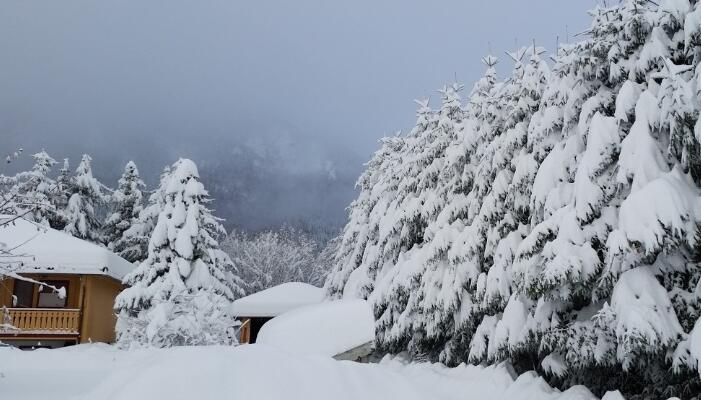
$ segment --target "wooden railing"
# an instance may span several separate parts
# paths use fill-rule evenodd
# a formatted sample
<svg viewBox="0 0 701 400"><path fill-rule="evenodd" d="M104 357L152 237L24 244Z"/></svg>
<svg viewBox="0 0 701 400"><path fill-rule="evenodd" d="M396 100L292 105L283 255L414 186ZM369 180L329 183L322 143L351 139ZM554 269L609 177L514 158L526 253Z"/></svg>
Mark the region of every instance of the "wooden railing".
<svg viewBox="0 0 701 400"><path fill-rule="evenodd" d="M76 309L27 308L0 308L0 325L4 326L0 333L7 332L12 332L17 334L30 333L69 334L79 334L80 310Z"/></svg>

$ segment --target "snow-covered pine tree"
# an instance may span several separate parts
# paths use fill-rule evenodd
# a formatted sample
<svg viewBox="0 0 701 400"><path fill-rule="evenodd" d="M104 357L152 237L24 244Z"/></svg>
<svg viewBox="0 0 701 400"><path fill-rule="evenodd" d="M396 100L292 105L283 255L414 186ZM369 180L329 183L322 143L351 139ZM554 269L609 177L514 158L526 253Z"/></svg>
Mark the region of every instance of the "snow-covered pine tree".
<svg viewBox="0 0 701 400"><path fill-rule="evenodd" d="M150 239L148 257L132 272L125 277L124 281L129 287L119 294L115 302L115 307L118 313L118 341L123 345L148 345L162 347L181 345L214 344L230 343L234 339L230 334L233 318L229 313L231 300L243 294L231 260L219 247L218 240L226 233L219 219L213 216L207 205L211 200L200 180L196 165L190 159L181 159L172 166L171 172L159 190L165 193L165 203Z"/></svg>
<svg viewBox="0 0 701 400"><path fill-rule="evenodd" d="M327 282L330 295L368 298L375 305L377 342L384 350L413 352L450 363L511 361L519 370L535 366L554 383L564 386L583 382L598 392L617 387L633 395L690 397L700 390L699 372L701 296L699 253L701 234L701 188L698 180L699 152L699 62L701 51L701 7L697 1L673 0L658 2L628 0L595 8L587 38L558 50L551 74L537 56L526 63L519 53L512 78L496 83L490 70L474 89L463 113L462 134L440 143L442 123L437 122L424 143L408 136L392 157L391 171L402 171L402 179L387 186L374 158L365 173L375 178L362 188L351 213L335 270ZM434 162L444 167L432 180L422 180L410 167L428 153L438 160L423 164L429 176ZM400 242L397 232L409 232L411 226L419 227L415 242ZM416 217L417 225L406 224L405 214ZM385 194L392 200L381 203L375 200Z"/></svg>
<svg viewBox="0 0 701 400"><path fill-rule="evenodd" d="M91 164L92 159L88 154L84 154L70 182L71 193L66 208L63 213L65 218L66 224L63 230L67 233L79 238L102 244L103 240L101 232L101 221L98 215L97 207L101 206L105 201L105 187L93 176Z"/></svg>
<svg viewBox="0 0 701 400"><path fill-rule="evenodd" d="M320 287L324 286L326 279L330 274L337 262L336 257L338 253L342 238L339 234L338 236L331 238L316 256L314 264L315 264L313 271L310 275L309 283Z"/></svg>
<svg viewBox="0 0 701 400"><path fill-rule="evenodd" d="M166 194L165 189L171 174L170 166L166 166L160 176L159 187L150 194L146 205L139 212L137 218L133 219L130 226L123 232L121 238L116 241L113 250L122 257L132 262L143 262L148 256L148 246L151 235L156 225L158 218L166 203Z"/></svg>
<svg viewBox="0 0 701 400"><path fill-rule="evenodd" d="M13 206L16 215L21 215L26 219L33 221L46 226L49 226L51 220L56 218L57 211L51 201L51 197L56 188L55 182L48 175L56 161L43 150L33 155L34 164L30 171L18 173L15 177L15 185L10 191L16 195Z"/></svg>
<svg viewBox="0 0 701 400"><path fill-rule="evenodd" d="M114 251L120 251L127 246L122 242L129 238L124 238L124 232L128 230L138 219L140 213L143 209L143 197L142 190L146 187L141 179L136 165L133 161L129 161L125 166L122 176L119 180L117 190L112 194L110 211L103 225L103 234L105 242L108 248Z"/></svg>
<svg viewBox="0 0 701 400"><path fill-rule="evenodd" d="M62 166L55 181L55 187L50 196L50 201L56 212L49 221L51 229L62 230L66 227L66 218L65 211L67 207L71 192L70 166L68 158L64 158Z"/></svg>
<svg viewBox="0 0 701 400"><path fill-rule="evenodd" d="M390 202L394 199L400 175L398 169L401 165L402 150L406 144L406 138L399 136L395 136L381 140L381 147L367 164L366 169L356 183L359 193L358 198L351 203L349 222L344 229L337 257L338 262L325 284L326 291L331 298L343 297L345 290L354 291L353 296L366 297L373 288L362 288L367 284L371 284L364 270L358 270L363 262L363 257L368 246L374 246L377 239L379 229L376 219L385 212ZM358 277L352 279L353 285L347 284L351 279L351 273Z"/></svg>

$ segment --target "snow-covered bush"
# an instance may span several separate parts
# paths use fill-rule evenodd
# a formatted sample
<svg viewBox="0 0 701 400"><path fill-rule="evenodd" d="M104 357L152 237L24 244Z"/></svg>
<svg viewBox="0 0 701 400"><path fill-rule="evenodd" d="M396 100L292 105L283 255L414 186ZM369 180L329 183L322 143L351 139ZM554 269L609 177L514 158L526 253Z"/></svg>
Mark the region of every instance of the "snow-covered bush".
<svg viewBox="0 0 701 400"><path fill-rule="evenodd" d="M181 345L229 343L230 329L235 324L229 309L232 300L243 293L230 258L219 247L218 239L223 238L226 233L218 218L213 216L207 205L211 201L200 180L196 165L189 159L181 159L173 165L170 173L164 178L158 191L165 196L163 207L159 214L148 245L148 257L132 272L125 277L124 281L129 287L119 294L115 302L118 318L117 332L119 343L124 346L147 345L162 347Z"/></svg>
<svg viewBox="0 0 701 400"><path fill-rule="evenodd" d="M549 65L536 45L509 53L515 67L506 81L498 80L492 55L482 59L488 70L462 101L460 86L454 85L441 90L442 103L436 111L420 101L416 125L409 135L385 139L358 181L359 197L352 203L331 276L325 285L328 297L366 297L374 306L378 346L392 352L404 351L456 365L462 361L495 363L508 359L519 369L537 368L560 386L586 382L599 391L620 386L632 395L687 397L701 388L698 360L690 348L701 310L701 104L698 100L701 90L701 3L687 0L623 0L617 4L599 5L591 13L593 21L582 41L560 46Z"/></svg>

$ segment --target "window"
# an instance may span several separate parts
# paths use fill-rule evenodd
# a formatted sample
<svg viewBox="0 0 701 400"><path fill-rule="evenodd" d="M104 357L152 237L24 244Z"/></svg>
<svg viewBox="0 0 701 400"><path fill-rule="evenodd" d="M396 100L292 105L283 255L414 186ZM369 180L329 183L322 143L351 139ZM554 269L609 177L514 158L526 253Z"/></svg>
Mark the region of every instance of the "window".
<svg viewBox="0 0 701 400"><path fill-rule="evenodd" d="M66 305L68 295L69 281L44 281L45 284L56 288L57 289L65 288L65 296L61 297L57 292L50 287L43 286L39 286L38 304L37 305L38 308L64 308Z"/></svg>
<svg viewBox="0 0 701 400"><path fill-rule="evenodd" d="M15 279L14 283L12 307L23 308L31 308L33 305L33 301L34 283L16 279Z"/></svg>

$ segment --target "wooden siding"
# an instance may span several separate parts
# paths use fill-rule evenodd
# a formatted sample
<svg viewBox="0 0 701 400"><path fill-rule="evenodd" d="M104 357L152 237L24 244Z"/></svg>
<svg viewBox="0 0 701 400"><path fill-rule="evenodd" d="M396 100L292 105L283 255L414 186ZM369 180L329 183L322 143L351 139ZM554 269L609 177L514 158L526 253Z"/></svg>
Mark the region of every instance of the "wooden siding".
<svg viewBox="0 0 701 400"><path fill-rule="evenodd" d="M242 344L246 344L250 343L251 335L251 323L250 319L245 319L245 320L239 329L240 334L239 339L239 343Z"/></svg>
<svg viewBox="0 0 701 400"><path fill-rule="evenodd" d="M105 342L110 343L115 341L115 333L116 315L114 311L114 301L117 295L123 288L122 284L108 277L96 275L83 276L85 281L83 300L83 317L81 329L80 342L83 343L91 341Z"/></svg>
<svg viewBox="0 0 701 400"><path fill-rule="evenodd" d="M0 337L22 340L36 339L39 334L46 338L59 337L69 337L78 338L79 343L92 342L115 342L115 332L116 316L113 309L115 297L124 288L121 283L109 277L97 275L29 274L25 274L28 278L39 281L48 280L64 280L69 282L65 308L56 308L46 309L36 308L38 298L38 289L36 284L33 295L33 304L35 308L14 308L12 302L15 280L11 278L0 279L0 310L4 307L8 308L13 320L13 325L21 330L10 332L0 332Z"/></svg>

